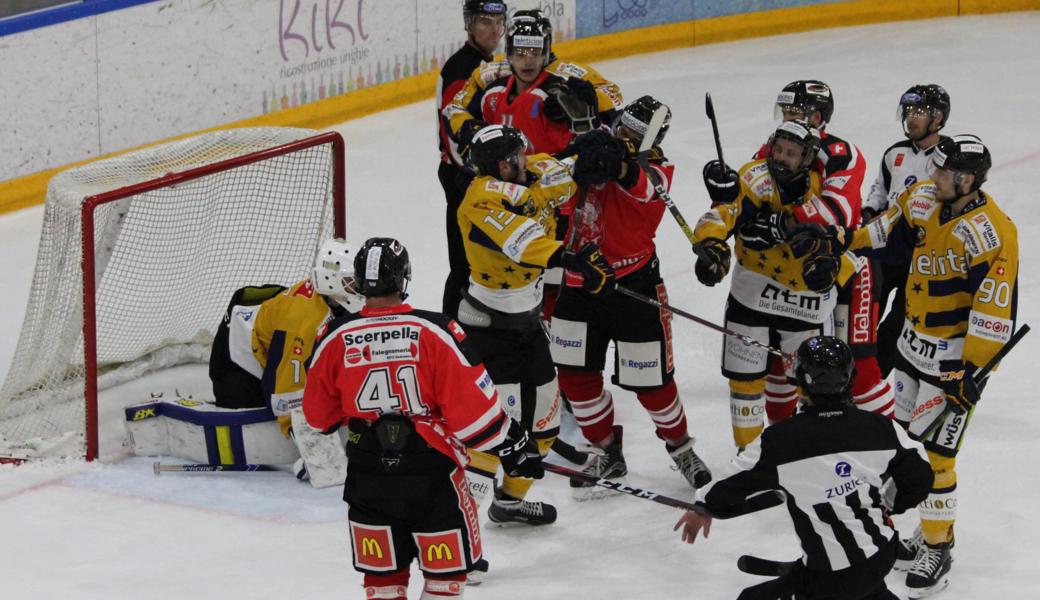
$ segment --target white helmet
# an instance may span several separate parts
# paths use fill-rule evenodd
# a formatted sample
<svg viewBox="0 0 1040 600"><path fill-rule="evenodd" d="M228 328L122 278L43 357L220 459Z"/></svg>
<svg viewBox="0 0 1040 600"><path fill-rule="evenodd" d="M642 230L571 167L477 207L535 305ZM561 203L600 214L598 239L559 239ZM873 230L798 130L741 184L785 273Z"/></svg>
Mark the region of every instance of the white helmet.
<svg viewBox="0 0 1040 600"><path fill-rule="evenodd" d="M357 293L355 286L353 262L356 253L353 247L343 239L333 238L325 241L319 251L314 270L313 283L317 292L334 300L349 311L357 313L364 305L364 297Z"/></svg>

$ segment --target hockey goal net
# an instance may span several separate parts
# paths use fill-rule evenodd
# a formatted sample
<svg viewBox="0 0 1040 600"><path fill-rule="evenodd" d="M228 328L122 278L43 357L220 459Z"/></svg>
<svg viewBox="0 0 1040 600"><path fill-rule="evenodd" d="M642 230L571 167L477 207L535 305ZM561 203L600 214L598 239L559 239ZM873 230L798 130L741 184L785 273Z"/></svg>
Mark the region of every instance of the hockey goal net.
<svg viewBox="0 0 1040 600"><path fill-rule="evenodd" d="M98 456L98 390L137 378L147 372L179 364L207 361L215 330L232 293L241 286L271 283L286 285L308 276L321 243L330 236L344 236L343 140L338 134L286 128L246 128L217 131L108 159L59 173L49 184L39 248L27 309L14 358L0 392L0 457L82 456L90 460Z"/></svg>

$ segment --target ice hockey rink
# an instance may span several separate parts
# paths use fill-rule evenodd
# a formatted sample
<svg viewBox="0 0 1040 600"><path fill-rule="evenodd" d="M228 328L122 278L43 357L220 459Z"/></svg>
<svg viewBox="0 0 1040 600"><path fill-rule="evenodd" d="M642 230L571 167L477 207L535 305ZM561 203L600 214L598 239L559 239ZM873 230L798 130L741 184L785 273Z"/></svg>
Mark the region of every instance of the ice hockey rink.
<svg viewBox="0 0 1040 600"><path fill-rule="evenodd" d="M352 570L345 509L339 488L316 490L285 473L152 475L151 459L125 457L119 408L159 391L209 395L204 367L191 366L155 375L102 393L102 463L0 465L0 597L46 599L359 598L361 577ZM900 94L913 83L942 83L953 97L947 134L975 133L991 148L995 163L985 188L1018 225L1021 257L1019 323L1038 323L1040 241L1031 235L1040 218L1034 197L1040 154L1040 11L836 29L648 54L593 65L620 84L629 101L649 92L671 106L675 118L663 148L677 167L672 197L690 222L708 207L699 171L716 153L702 103L706 90L713 94L727 160L735 164L750 156L773 129L772 107L777 91L790 80L818 77L833 86L837 106L829 130L857 144L868 159L868 181L874 181L883 149L903 137L895 110ZM727 599L761 579L739 573L734 562L742 553L787 560L801 554L785 509L776 508L734 521L716 521L709 539L685 546L671 530L679 511L623 495L581 504L571 500L566 480L551 474L533 487L529 498L551 502L560 510L557 524L542 528L483 528L484 548L492 567L483 585L467 590L467 597L526 600L566 597ZM1040 376L1033 376L1040 337L1034 333L1011 354L987 388L958 461L959 499L956 549L950 587L939 598L1036 598L1036 562L1040 557L1040 478L1032 471L1038 435ZM348 239L356 244L373 235L398 237L408 248L413 261L412 305L437 309L448 262L443 237L443 196L435 175L437 161L433 102L427 101L338 126L347 141ZM719 478L733 454L725 379L718 373L720 335L678 317L674 322L677 381L700 452ZM24 314L43 211L37 207L0 217L0 375L7 372ZM617 422L624 425L629 484L689 500L693 495L654 436L650 420L630 393L615 390ZM689 244L667 214L658 232L659 253L672 304L720 321L728 284L706 289L695 281ZM890 575L890 588L905 597L901 574ZM912 530L916 514L896 519L906 533ZM411 597L419 596L422 578L413 570Z"/></svg>

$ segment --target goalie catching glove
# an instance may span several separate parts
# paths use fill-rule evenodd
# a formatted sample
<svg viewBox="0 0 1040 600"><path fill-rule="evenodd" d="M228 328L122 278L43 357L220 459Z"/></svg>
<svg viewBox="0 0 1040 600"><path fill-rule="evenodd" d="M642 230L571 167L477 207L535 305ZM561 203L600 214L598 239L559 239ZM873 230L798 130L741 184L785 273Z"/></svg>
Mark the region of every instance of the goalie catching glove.
<svg viewBox="0 0 1040 600"><path fill-rule="evenodd" d="M694 245L693 250L697 257L695 272L698 281L707 286L713 286L721 282L729 272L731 260L731 252L727 243L717 238L708 238Z"/></svg>
<svg viewBox="0 0 1040 600"><path fill-rule="evenodd" d="M530 438L527 431L521 427L517 421L511 420L506 440L496 451L500 459L504 472L511 477L518 477L540 479L544 476L544 469L542 465L542 459L535 441Z"/></svg>
<svg viewBox="0 0 1040 600"><path fill-rule="evenodd" d="M562 253L561 264L565 269L582 274L583 279L583 290L594 295L612 293L616 286L616 277L613 269L596 244L590 242L586 244L576 253L568 250Z"/></svg>

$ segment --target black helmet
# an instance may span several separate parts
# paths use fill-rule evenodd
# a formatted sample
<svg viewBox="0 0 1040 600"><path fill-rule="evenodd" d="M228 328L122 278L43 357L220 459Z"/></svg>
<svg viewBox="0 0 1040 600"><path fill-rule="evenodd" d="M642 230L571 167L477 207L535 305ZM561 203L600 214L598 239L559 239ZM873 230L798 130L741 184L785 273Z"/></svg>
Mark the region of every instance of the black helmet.
<svg viewBox="0 0 1040 600"><path fill-rule="evenodd" d="M989 150L977 136L971 135L957 135L951 138L945 138L937 146L932 156L932 164L935 168L939 168L959 174L971 174L976 177L969 193L978 190L987 178L988 171L993 164ZM960 179L955 182L960 186Z"/></svg>
<svg viewBox="0 0 1040 600"><path fill-rule="evenodd" d="M768 160L768 166L771 174L779 183L786 183L807 172L812 167L820 147L821 141L819 131L811 126L805 121L795 120L782 122L771 136L768 142L770 153ZM798 167L793 170L782 164L772 158L772 148L777 138L784 138L795 142L802 146L802 156Z"/></svg>
<svg viewBox="0 0 1040 600"><path fill-rule="evenodd" d="M942 112L943 116L939 123L940 130L946 124L951 108L951 102L949 94L942 86L935 84L919 84L911 87L900 97L898 112L898 117L901 121L905 119L907 108L921 108L929 110L933 116L936 111Z"/></svg>
<svg viewBox="0 0 1040 600"><path fill-rule="evenodd" d="M355 282L358 292L365 297L379 297L399 293L403 301L407 296L407 287L411 277L411 268L407 250L400 242L392 238L374 237L367 240L354 258L354 270Z"/></svg>
<svg viewBox="0 0 1040 600"><path fill-rule="evenodd" d="M839 338L831 336L816 336L803 342L797 350L795 374L797 382L803 393L808 396L814 405L821 408L839 408L851 404L851 392L856 370L852 351L848 344Z"/></svg>
<svg viewBox="0 0 1040 600"><path fill-rule="evenodd" d="M618 124L623 125L638 133L640 142L645 133L654 114L663 105L667 111L667 115L658 134L655 139L654 146L660 146L670 126L671 116L670 108L651 96L645 95L625 107L619 117Z"/></svg>
<svg viewBox="0 0 1040 600"><path fill-rule="evenodd" d="M814 111L820 111L822 118L820 129L825 128L833 115L834 107L834 101L832 92L829 86L820 80L798 80L785 86L778 96L776 103L775 114L776 118L781 119L784 107L792 107L804 112L804 117L807 122Z"/></svg>
<svg viewBox="0 0 1040 600"><path fill-rule="evenodd" d="M550 20L542 14L540 10L518 10L511 16L506 36L506 56L512 54L515 48L541 48L544 60L543 64L547 66L550 62L552 39L552 26Z"/></svg>
<svg viewBox="0 0 1040 600"><path fill-rule="evenodd" d="M499 161L505 160L517 167L519 155L525 152L529 143L525 136L517 129L502 125L490 125L480 129L474 136L470 145L468 160L471 168L480 175L499 176L498 165Z"/></svg>
<svg viewBox="0 0 1040 600"><path fill-rule="evenodd" d="M472 19L479 14L500 15L506 15L508 10L506 2L496 2L480 0L465 0L463 8L464 21L467 27L470 25Z"/></svg>

